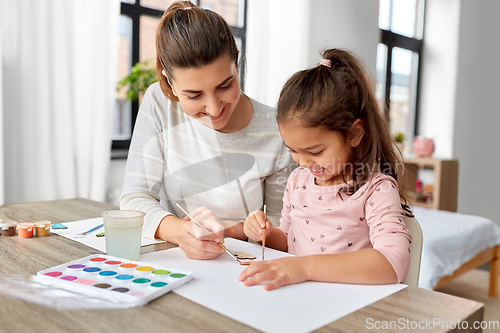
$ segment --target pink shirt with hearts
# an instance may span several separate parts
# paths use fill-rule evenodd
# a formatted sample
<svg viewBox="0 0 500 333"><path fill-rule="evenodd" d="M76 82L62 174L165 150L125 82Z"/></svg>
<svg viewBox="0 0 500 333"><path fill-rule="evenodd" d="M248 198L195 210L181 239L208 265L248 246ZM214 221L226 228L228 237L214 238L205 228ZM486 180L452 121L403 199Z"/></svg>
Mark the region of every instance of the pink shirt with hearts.
<svg viewBox="0 0 500 333"><path fill-rule="evenodd" d="M351 196L342 194L343 201L338 194L338 190L347 184L338 184L331 186L319 186L315 184L314 177L308 169L299 167L289 177L283 200L283 206L279 229L283 231L287 237L289 253L300 256L319 254L332 254L350 252L366 248L374 248L383 254L392 265L398 277L399 282L405 278L410 264L410 254L409 245L411 241L411 236L404 223L404 215L401 207L398 186L397 182L391 177L380 173L374 173L372 179Z"/></svg>

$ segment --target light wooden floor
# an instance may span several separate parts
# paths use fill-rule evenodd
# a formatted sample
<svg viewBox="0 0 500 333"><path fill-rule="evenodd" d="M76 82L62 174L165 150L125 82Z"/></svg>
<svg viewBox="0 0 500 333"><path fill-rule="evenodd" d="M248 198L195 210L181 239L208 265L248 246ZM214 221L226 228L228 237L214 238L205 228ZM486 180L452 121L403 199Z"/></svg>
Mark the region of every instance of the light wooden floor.
<svg viewBox="0 0 500 333"><path fill-rule="evenodd" d="M496 321L500 326L500 296L496 298L490 297L488 296L489 276L489 272L481 269L474 269L453 280L437 290L437 291L477 301L485 304L485 321ZM500 332L500 329L484 329L484 333Z"/></svg>

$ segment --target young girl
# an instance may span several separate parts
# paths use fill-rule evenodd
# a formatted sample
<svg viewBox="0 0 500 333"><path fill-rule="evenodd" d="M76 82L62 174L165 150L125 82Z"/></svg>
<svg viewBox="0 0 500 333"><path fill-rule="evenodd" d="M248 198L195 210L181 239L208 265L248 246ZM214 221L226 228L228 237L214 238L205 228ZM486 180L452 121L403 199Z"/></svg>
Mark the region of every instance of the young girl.
<svg viewBox="0 0 500 333"><path fill-rule="evenodd" d="M310 280L328 282L364 284L388 284L402 281L408 271L410 259L409 246L411 237L403 221L405 215L411 216L411 212L398 188L397 177L398 158L392 145L387 123L379 108L370 79L360 63L351 53L337 49L331 49L324 52L322 62L316 67L296 73L285 84L278 102L277 117L280 133L293 158L300 166L290 175L283 199L284 206L279 228L273 228L262 211L253 212L245 221L244 232L248 237L257 241L262 241L262 229L266 228L266 245L298 256L253 263L241 273L239 279L248 287L267 280L264 290L271 290L286 285Z"/></svg>
<svg viewBox="0 0 500 333"><path fill-rule="evenodd" d="M221 16L212 11L200 8L187 1L172 3L162 17L156 33L158 83L153 84L146 92L137 117L128 158L123 192L120 199L120 208L145 211L144 236L151 238L159 238L178 244L188 257L195 259L212 259L225 252L216 242L223 242L224 235L247 240L243 232L243 222L250 212L266 204L271 217L277 225L282 207L282 195L293 162L280 137L274 109L263 105L243 94L240 89L238 65L238 51L231 29ZM177 204L184 208L212 234L204 235L197 232Z"/></svg>

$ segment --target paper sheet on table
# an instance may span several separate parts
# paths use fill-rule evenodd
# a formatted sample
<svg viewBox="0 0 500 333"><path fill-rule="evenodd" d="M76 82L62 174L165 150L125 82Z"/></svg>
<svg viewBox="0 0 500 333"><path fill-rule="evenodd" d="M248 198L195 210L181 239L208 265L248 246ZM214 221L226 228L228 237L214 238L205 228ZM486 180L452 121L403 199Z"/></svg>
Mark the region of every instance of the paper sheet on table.
<svg viewBox="0 0 500 333"><path fill-rule="evenodd" d="M94 227L103 223L103 217L94 218L70 222L60 223L68 227L68 229L51 229L51 233L52 232L81 243L106 253L105 237L96 237L96 234L104 232L104 227L82 237L76 237L78 233L82 233L89 230ZM141 246L159 243L164 241L157 240L153 240L143 237L142 236Z"/></svg>
<svg viewBox="0 0 500 333"><path fill-rule="evenodd" d="M307 332L317 329L368 305L407 287L403 284L383 285L373 286L312 282L308 282L287 286L268 292L264 291L262 285L246 287L236 279L246 266L241 266L228 255L224 254L215 260L189 260L180 248L175 248L141 255L140 260L152 264L175 267L191 271L193 275L193 280L184 286L177 288L174 292L197 303L261 331L268 332ZM260 258L262 251L260 246L226 237L225 244L230 252L244 251ZM266 249L265 258L269 260L290 255L279 251Z"/></svg>

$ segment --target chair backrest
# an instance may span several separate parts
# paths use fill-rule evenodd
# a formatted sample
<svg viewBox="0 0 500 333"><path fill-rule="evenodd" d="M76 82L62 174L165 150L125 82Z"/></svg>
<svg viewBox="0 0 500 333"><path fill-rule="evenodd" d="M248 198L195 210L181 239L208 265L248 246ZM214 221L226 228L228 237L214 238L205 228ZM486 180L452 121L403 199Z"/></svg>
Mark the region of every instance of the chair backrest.
<svg viewBox="0 0 500 333"><path fill-rule="evenodd" d="M418 287L419 276L420 270L422 250L423 240L423 236L421 228L418 222L415 218L405 217L405 223L412 237L412 241L410 245L410 249L411 259L409 270L405 278L405 279L401 282L410 286Z"/></svg>

